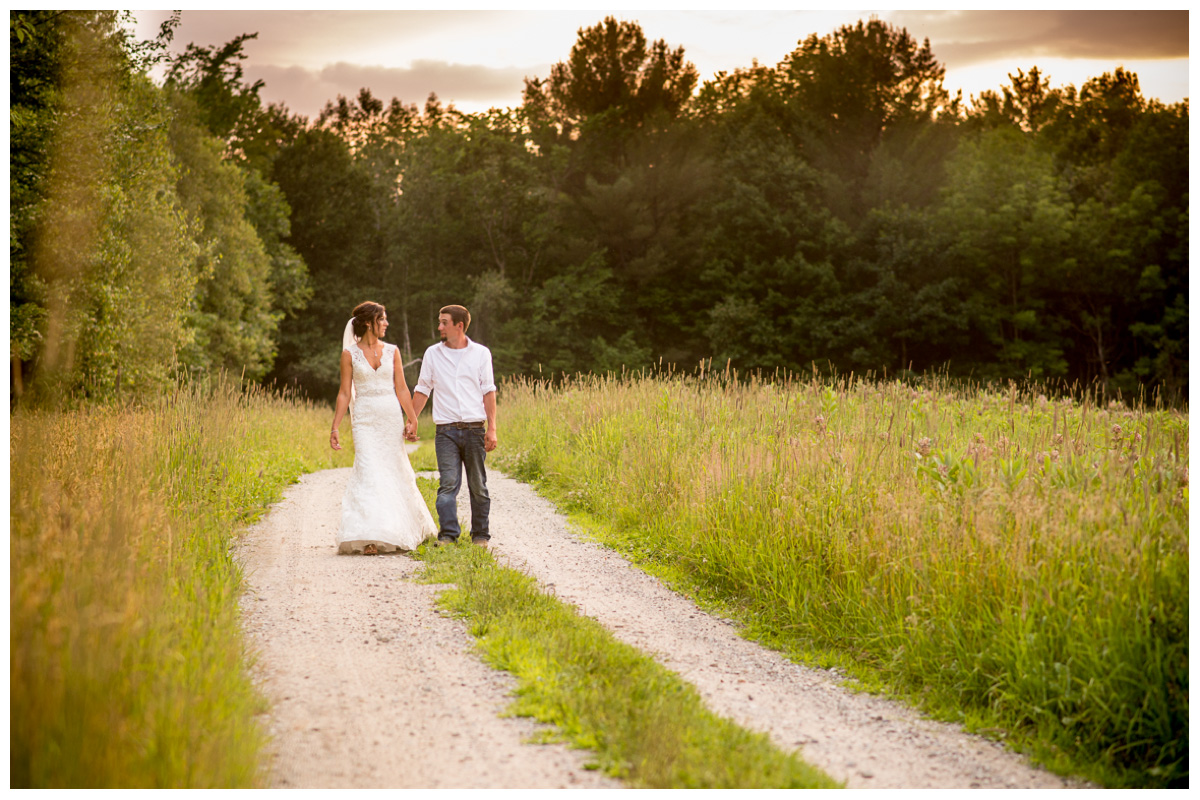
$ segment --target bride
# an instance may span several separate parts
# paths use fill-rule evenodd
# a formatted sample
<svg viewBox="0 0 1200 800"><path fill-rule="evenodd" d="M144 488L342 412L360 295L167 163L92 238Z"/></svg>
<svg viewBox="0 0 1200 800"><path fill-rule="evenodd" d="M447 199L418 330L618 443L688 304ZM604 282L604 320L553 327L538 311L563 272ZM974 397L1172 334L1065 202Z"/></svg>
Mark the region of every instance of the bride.
<svg viewBox="0 0 1200 800"><path fill-rule="evenodd" d="M404 447L404 439L416 440L416 419L398 348L382 341L388 326L385 307L377 303L363 302L356 307L345 329L340 365L340 386L330 438L331 449L340 450L339 426L344 413L350 411L355 453L353 469L344 494L341 525L337 536L338 552L372 554L401 550L414 550L421 542L437 535L437 527L419 490Z"/></svg>

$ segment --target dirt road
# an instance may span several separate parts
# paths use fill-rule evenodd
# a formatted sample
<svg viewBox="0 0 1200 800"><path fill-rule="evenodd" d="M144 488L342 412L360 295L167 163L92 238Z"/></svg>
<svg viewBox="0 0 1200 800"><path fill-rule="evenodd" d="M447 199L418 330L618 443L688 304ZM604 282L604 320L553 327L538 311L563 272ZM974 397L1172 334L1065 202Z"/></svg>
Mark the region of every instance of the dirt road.
<svg viewBox="0 0 1200 800"><path fill-rule="evenodd" d="M272 704L266 723L273 736L271 786L321 788L618 788L620 784L585 768L587 755L562 746L527 744L537 725L524 719L501 718L513 680L478 661L463 623L440 615L433 606L438 587L410 581L422 566L404 555L338 556L334 541L348 468L306 475L242 540L238 551L250 586L243 602L249 639L258 652L262 689ZM783 748L800 749L805 758L852 788L1052 788L1078 785L1032 767L997 744L926 719L902 705L840 688L835 675L799 666L739 636L731 624L703 612L609 550L571 534L565 519L527 486L490 471L492 549L498 560L532 574L551 592L601 622L623 640L652 654L695 686L713 710L749 728L766 732ZM463 490L460 520L470 520Z"/></svg>

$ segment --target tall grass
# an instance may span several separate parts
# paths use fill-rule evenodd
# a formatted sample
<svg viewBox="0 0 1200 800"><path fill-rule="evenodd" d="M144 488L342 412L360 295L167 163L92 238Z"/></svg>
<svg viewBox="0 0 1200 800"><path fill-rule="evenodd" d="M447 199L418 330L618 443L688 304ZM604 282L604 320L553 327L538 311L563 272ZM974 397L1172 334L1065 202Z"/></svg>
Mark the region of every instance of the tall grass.
<svg viewBox="0 0 1200 800"><path fill-rule="evenodd" d="M352 462L348 450L333 458L327 444L328 411L221 381L209 387L181 386L171 396L141 407L94 407L62 412L17 410L10 419L10 683L11 786L18 787L245 787L257 784L263 735L253 718L264 707L247 674L249 655L238 624L239 570L229 550L237 527L253 520L302 472Z"/></svg>
<svg viewBox="0 0 1200 800"><path fill-rule="evenodd" d="M1164 786L1186 784L1188 773L1188 423L1186 413L1096 405L1088 395L1050 399L1033 388L952 385L933 379L921 385L848 379L771 381L702 374L579 378L554 387L542 382L512 382L503 389L504 448L495 453L499 466L540 485L569 508L593 521L599 536L709 601L721 603L745 620L748 634L804 660L848 666L864 684L907 696L932 712L1007 739L1057 770L1079 772L1109 785Z"/></svg>

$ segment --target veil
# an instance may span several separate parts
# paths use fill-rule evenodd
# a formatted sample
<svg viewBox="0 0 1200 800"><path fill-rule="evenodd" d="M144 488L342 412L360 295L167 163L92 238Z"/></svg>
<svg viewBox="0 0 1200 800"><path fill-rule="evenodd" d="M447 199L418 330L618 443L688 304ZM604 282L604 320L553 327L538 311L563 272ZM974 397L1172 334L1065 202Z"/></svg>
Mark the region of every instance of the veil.
<svg viewBox="0 0 1200 800"><path fill-rule="evenodd" d="M353 332L354 318L351 318L347 323L344 330L342 342L343 347L343 351L350 351L357 346L357 340ZM348 412L352 423L353 421L353 411L355 396L354 382L352 378L350 402Z"/></svg>

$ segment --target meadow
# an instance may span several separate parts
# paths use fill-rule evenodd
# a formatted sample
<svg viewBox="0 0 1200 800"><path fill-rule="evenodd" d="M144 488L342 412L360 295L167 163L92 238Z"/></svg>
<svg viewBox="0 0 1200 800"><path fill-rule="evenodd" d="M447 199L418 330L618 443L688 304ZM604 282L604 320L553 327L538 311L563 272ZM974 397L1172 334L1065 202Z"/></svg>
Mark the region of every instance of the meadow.
<svg viewBox="0 0 1200 800"><path fill-rule="evenodd" d="M1058 772L1081 775L1108 786L1180 786L1188 782L1188 419L1186 411L1101 402L1090 391L955 383L933 377L916 383L856 378L740 377L703 369L689 376L672 372L509 383L501 388L501 442L493 463L538 487L572 514L581 527L703 602L741 619L745 634L804 662L845 670L857 687L904 698L936 716L1004 741Z"/></svg>
<svg viewBox="0 0 1200 800"><path fill-rule="evenodd" d="M1019 748L1058 771L1084 775L1108 786L1172 786L1188 781L1188 422L1186 412L1096 402L1092 396L1024 388L844 379L739 379L730 373L666 374L509 382L501 389L501 446L490 463L538 486L571 512L583 528L702 601L742 620L746 634L807 663L839 667L864 689L887 692ZM51 412L19 409L10 416L10 780L13 787L244 787L261 785L263 734L254 719L265 708L248 675L252 659L238 622L242 577L232 554L238 530L258 517L300 473L352 464L352 449L334 455L327 447L329 410L230 382L184 385L158 401ZM447 604L489 630L484 656L501 668L538 675L547 642L494 615L498 604L471 605L502 590L540 609L534 588L485 564L464 564L458 579L501 588L449 594ZM610 723L598 718L572 733L587 707L588 693L570 691L557 698L526 698L531 712L592 746ZM599 758L618 774L659 730L628 725L640 712L632 707L623 723L634 736ZM731 778L680 766L682 773L630 776L639 785L720 784ZM765 754L750 771L769 786L793 766ZM423 418L416 469L433 469L431 423ZM631 670L635 654L622 654L620 670Z"/></svg>
<svg viewBox="0 0 1200 800"><path fill-rule="evenodd" d="M255 520L301 473L353 463L350 449L334 455L327 445L330 410L221 380L208 385L185 385L159 400L140 405L84 407L66 411L15 411L10 418L10 779L12 787L251 788L260 783L263 734L254 720L265 706L247 671L252 658L240 629L239 604L243 578L231 551L239 528Z"/></svg>

